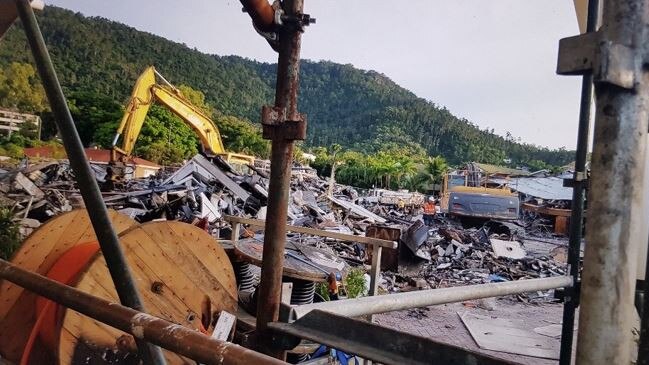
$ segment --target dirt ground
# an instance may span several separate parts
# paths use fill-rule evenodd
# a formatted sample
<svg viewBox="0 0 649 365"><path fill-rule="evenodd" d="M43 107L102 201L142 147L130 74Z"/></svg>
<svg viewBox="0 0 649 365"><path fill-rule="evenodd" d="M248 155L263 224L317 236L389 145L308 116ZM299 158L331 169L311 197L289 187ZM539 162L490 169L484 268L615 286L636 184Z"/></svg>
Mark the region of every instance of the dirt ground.
<svg viewBox="0 0 649 365"><path fill-rule="evenodd" d="M374 322L383 326L433 339L437 341L462 347L516 363L530 365L555 365L559 361L480 349L459 317L458 313L468 312L479 315L518 320L523 320L526 328L532 330L537 327L546 326L553 324L561 324L563 305L554 303L532 304L517 302L510 299L497 299L493 310L486 310L478 307L478 301L473 301L436 306L418 310L401 311L375 315ZM559 339L548 337L559 345Z"/></svg>

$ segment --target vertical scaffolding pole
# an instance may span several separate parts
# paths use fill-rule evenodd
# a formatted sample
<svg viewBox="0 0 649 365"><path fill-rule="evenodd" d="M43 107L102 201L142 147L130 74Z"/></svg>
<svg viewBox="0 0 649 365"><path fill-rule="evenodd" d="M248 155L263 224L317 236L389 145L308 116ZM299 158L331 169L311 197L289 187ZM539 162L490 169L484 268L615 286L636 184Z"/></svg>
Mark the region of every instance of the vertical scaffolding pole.
<svg viewBox="0 0 649 365"><path fill-rule="evenodd" d="M93 172L85 156L85 152L67 104L35 16L29 0L16 0L16 6L26 34L35 62L56 121L57 127L63 140L64 146L96 235L120 300L125 305L139 311L144 311L144 307L140 298L122 249L112 225ZM145 364L166 364L160 349L136 338L139 354Z"/></svg>
<svg viewBox="0 0 649 365"><path fill-rule="evenodd" d="M565 290L561 340L560 365L570 365L572 358L572 353L575 313L579 297L579 284L580 254L582 235L585 190L587 182L587 174L586 163L589 144L590 117L593 83L592 72L588 72L582 76L581 94L575 163L575 169L572 182L573 190L571 212L568 257L568 263L570 267L570 274L573 278L574 286ZM589 0L586 33L595 32L597 24L599 0Z"/></svg>
<svg viewBox="0 0 649 365"><path fill-rule="evenodd" d="M649 282L646 277L643 281L644 288L643 289L643 295L641 315L640 342L638 348L638 354L637 365L649 365ZM645 264L646 264L645 273L649 273L649 253L648 253Z"/></svg>
<svg viewBox="0 0 649 365"><path fill-rule="evenodd" d="M647 12L649 8L649 0L617 0L604 3L602 27L596 43L593 67L597 107L594 132L594 147L592 157L585 255L581 289L581 303L577 355L577 365L630 364L636 271L636 246L647 238L640 234L642 215L642 194L647 127L649 116L649 74L645 68Z"/></svg>
<svg viewBox="0 0 649 365"><path fill-rule="evenodd" d="M277 346L273 346L272 334L268 329L268 323L278 320L279 313L286 235L287 215L294 140L305 138L306 124L303 116L298 113L297 102L302 24L300 19L303 9L303 0L285 0L283 4L284 16L284 23L279 29L279 49L275 101L274 107L264 107L262 111L263 134L265 138L272 140L271 163L267 213L263 250L263 257L256 323L257 329L257 343L260 351L279 359L284 359L286 353Z"/></svg>

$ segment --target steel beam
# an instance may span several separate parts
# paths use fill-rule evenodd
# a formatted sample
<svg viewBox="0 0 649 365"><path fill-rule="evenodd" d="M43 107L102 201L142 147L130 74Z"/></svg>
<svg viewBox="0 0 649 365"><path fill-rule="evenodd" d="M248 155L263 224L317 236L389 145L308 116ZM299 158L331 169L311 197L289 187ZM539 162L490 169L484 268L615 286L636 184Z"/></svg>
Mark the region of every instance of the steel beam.
<svg viewBox="0 0 649 365"><path fill-rule="evenodd" d="M214 339L197 331L133 309L91 295L45 277L22 269L6 261L0 259L0 279L4 279L71 309L122 331L126 332L143 341L149 341L179 354L190 358L204 364L230 364L234 365L255 364L286 364L286 363L270 357L231 343Z"/></svg>
<svg viewBox="0 0 649 365"><path fill-rule="evenodd" d="M592 156L585 254L581 287L579 331L577 350L577 365L630 364L634 310L634 294L637 262L636 258L637 246L647 238L639 234L642 221L648 218L642 215L644 163L649 113L649 73L645 66L647 50L647 30L649 11L649 0L618 0L605 2L603 10L603 20L593 72L597 105L594 132L594 146Z"/></svg>
<svg viewBox="0 0 649 365"><path fill-rule="evenodd" d="M291 318L298 319L304 316L312 310L320 310L347 317L358 317L366 315L444 304L476 299L508 295L566 287L573 286L573 277L567 276L556 277L474 285L417 291L385 295L309 304L292 307L292 313Z"/></svg>
<svg viewBox="0 0 649 365"><path fill-rule="evenodd" d="M40 76L67 154L96 235L120 300L123 304L143 312L144 308L116 234L112 226L109 216L93 171L85 156L85 152L71 115L35 16L29 0L16 0L17 9L21 20ZM160 350L141 341L137 343L142 359L148 364L166 364Z"/></svg>
<svg viewBox="0 0 649 365"><path fill-rule="evenodd" d="M573 191L571 211L568 256L568 262L573 282L579 283L580 258L583 224L584 201L587 182L587 177L586 163L589 144L590 112L592 101L593 79L592 72L588 71L582 77L581 93L575 164L572 187ZM572 359L573 337L575 322L575 311L578 304L579 294L578 290L580 286L576 285L565 290L561 340L560 365L569 365ZM589 0L586 33L595 35L598 16L599 0Z"/></svg>
<svg viewBox="0 0 649 365"><path fill-rule="evenodd" d="M365 321L347 318L322 311L315 310L299 320L291 324L283 323L275 323L269 324L274 331L296 338L290 344L286 343L290 347L298 343L300 339L308 339L354 355L383 364L442 365L494 365L515 364L506 360L494 358L490 356L463 348L369 323Z"/></svg>

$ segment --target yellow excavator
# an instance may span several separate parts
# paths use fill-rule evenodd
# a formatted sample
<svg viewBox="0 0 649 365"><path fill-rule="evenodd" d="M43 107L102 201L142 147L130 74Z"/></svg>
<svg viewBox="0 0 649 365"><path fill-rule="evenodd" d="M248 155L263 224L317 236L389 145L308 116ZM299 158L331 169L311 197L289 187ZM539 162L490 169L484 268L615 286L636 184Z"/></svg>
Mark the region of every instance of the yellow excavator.
<svg viewBox="0 0 649 365"><path fill-rule="evenodd" d="M243 165L250 166L254 165L255 158L249 155L226 152L218 129L213 121L201 110L184 97L179 90L166 80L154 67L150 66L140 75L134 87L124 115L112 143L111 154L111 180L116 181L123 179L125 166L131 155L147 114L151 105L156 101L167 107L193 129L199 137L205 154L211 157L218 156L226 162L233 165ZM161 80L164 85L158 85L156 77ZM121 136L121 147L117 146L119 141Z"/></svg>
<svg viewBox="0 0 649 365"><path fill-rule="evenodd" d="M520 203L519 196L504 184L497 186L489 186L489 176L482 176L473 163L469 163L466 170L461 170L446 174L443 180L440 201L440 207L442 212L452 216L460 218L513 220L519 219L519 211Z"/></svg>

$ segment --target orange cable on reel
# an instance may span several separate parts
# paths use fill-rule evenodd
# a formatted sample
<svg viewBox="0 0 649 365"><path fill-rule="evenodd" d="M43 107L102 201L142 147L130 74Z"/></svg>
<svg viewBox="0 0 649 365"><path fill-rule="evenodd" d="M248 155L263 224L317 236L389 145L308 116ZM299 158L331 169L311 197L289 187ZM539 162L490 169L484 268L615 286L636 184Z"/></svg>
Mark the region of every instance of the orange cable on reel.
<svg viewBox="0 0 649 365"><path fill-rule="evenodd" d="M38 336L46 347L51 349L55 349L57 338L56 332L61 313L61 308L57 303L39 296L36 299L36 320L29 337L21 358L20 365L27 365L34 345ZM99 252L99 245L97 241L85 243L74 246L62 254L46 274L47 277L67 285L71 284L88 265L93 257Z"/></svg>

